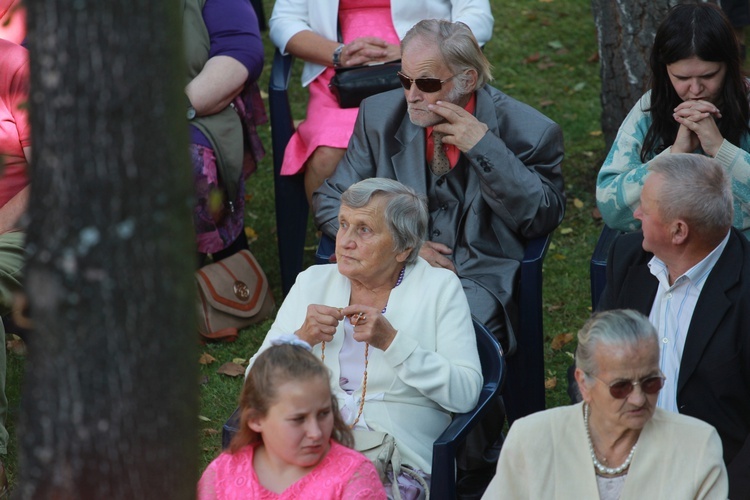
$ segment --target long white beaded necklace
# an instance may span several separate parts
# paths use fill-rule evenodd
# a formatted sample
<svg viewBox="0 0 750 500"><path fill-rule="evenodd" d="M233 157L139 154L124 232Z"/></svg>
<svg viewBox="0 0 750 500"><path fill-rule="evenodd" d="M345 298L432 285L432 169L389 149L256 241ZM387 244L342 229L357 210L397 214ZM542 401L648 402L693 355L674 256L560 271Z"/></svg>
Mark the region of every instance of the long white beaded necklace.
<svg viewBox="0 0 750 500"><path fill-rule="evenodd" d="M591 457L596 470L602 474L611 475L617 475L628 469L634 455L637 445L637 441L633 446L624 462L619 467L613 468L607 467L600 463L596 455L590 433L589 424L589 405L584 403L584 421L589 448Z"/></svg>

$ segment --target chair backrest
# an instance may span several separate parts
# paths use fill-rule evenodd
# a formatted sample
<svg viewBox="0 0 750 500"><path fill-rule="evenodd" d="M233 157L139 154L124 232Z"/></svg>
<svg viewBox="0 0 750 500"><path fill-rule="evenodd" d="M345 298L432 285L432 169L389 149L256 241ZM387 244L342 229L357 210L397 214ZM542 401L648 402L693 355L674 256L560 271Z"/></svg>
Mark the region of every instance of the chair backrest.
<svg viewBox="0 0 750 500"><path fill-rule="evenodd" d="M485 326L480 322L473 320L483 378L483 384L477 404L473 410L467 413L455 415L450 424L433 444L432 476L431 483L431 498L436 500L456 498L456 455L458 447L465 439L469 432L479 421L484 414L490 400L498 396L502 390L506 368L501 346ZM222 436L222 447L226 448L239 427L239 408L236 408L223 427Z"/></svg>

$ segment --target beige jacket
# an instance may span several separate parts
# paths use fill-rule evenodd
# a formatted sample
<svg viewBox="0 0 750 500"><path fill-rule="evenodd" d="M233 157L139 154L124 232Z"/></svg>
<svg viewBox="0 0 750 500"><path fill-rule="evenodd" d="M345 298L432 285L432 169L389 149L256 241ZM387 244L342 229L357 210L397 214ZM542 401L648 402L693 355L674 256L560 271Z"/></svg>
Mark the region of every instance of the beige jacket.
<svg viewBox="0 0 750 500"><path fill-rule="evenodd" d="M599 499L594 468L590 456L583 420L582 403L553 409L533 414L514 423L503 446L496 474L482 499ZM715 428L694 418L657 409L653 417L642 430L620 500L665 499L727 499L728 479L722 456L721 442Z"/></svg>

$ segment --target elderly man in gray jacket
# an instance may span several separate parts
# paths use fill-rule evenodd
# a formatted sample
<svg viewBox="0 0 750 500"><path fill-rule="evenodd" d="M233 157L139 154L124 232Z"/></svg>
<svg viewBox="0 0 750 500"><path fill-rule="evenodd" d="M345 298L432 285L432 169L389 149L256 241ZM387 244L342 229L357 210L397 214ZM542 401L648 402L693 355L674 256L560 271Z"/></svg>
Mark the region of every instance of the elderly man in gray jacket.
<svg viewBox="0 0 750 500"><path fill-rule="evenodd" d="M351 185L365 178L382 177L395 179L427 196L430 219L428 240L419 255L432 265L454 270L461 280L474 316L485 324L500 340L509 355L515 350L514 326L517 314L513 296L526 240L550 233L559 225L564 215L565 199L561 165L563 157L563 140L559 126L544 115L487 84L491 77L489 63L466 24L426 19L414 26L401 41L402 69L399 75L405 91L396 90L371 97L362 102L354 131L345 156L334 173L313 196L315 224L334 239L338 230L340 195Z"/></svg>

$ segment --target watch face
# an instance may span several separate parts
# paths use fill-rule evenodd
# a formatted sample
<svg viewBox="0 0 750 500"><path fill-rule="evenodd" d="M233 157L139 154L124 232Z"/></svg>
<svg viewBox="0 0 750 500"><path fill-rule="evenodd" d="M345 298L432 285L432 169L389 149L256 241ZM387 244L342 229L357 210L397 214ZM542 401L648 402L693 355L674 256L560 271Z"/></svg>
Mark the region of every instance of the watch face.
<svg viewBox="0 0 750 500"><path fill-rule="evenodd" d="M190 120L194 119L196 115L196 111L194 107L190 106L188 106L186 115L188 120Z"/></svg>

